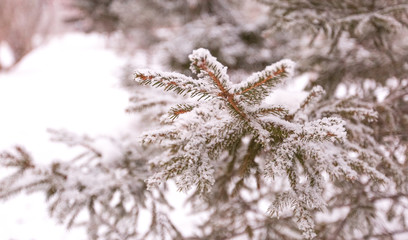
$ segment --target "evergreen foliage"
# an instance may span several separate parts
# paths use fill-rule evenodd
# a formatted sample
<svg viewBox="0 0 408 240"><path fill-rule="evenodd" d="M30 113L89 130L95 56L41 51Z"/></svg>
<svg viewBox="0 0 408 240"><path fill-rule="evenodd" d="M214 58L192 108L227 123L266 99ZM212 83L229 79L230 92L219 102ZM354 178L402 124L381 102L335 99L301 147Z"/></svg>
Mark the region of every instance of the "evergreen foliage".
<svg viewBox="0 0 408 240"><path fill-rule="evenodd" d="M29 193L38 192L45 192L50 215L66 225L68 228L86 225L89 239L149 239L169 239L165 235L174 239L181 239L180 234L171 221L162 211L171 208L161 190L146 191L146 184L144 180L150 175L147 162L149 156L152 156L152 149L144 149L136 145L127 137L116 139L105 137L92 138L88 136L80 136L61 130L50 130L52 140L63 143L71 147L80 149L79 154L68 161L56 161L49 165L44 166L35 163L28 152L24 148L17 146L14 151L3 152L0 156L0 162L1 166L13 169L13 173L1 180L0 198L8 198L22 191ZM139 218L143 211L150 212L151 227L145 232L141 232L137 222L149 220ZM111 152L106 151L107 145Z"/></svg>
<svg viewBox="0 0 408 240"><path fill-rule="evenodd" d="M259 69L282 56L271 50L278 45L273 41L269 41L261 36L266 27L265 23L261 18L252 24L247 23L253 16L247 17L247 7L254 2L246 0L213 0L209 1L181 0L172 1L152 0L135 1L131 0L74 0L71 7L77 11L65 20L69 23L74 23L86 32L99 32L111 35L118 33L122 36L115 39L115 43L119 49L130 55L134 53L134 48L142 47L147 50L159 48L163 53L159 62L188 75L189 60L185 57L197 48L207 48L218 58L229 65L230 70L247 73Z"/></svg>
<svg viewBox="0 0 408 240"><path fill-rule="evenodd" d="M300 59L301 71L313 71L318 73L315 84L322 85L330 97L335 94L338 84L350 83L355 84L368 78L383 83L391 77L402 79L407 77L406 65L408 48L406 38L408 22L408 6L405 0L369 0L355 1L351 0L341 1L330 0L326 1L302 0L287 0L283 1L267 0L258 0L270 7L269 24L269 35L272 39L279 32L290 33L290 38L296 38L309 39L309 42L299 41L299 44L308 51L291 51L294 59Z"/></svg>
<svg viewBox="0 0 408 240"><path fill-rule="evenodd" d="M197 74L198 80L175 73L168 73L139 70L135 75L138 82L176 91L180 94L200 95L195 106L179 106L177 118L170 125L144 135L143 141L149 143L158 143L167 150L156 158L150 161L156 172L147 182L149 186L155 186L171 178L175 178L180 191L186 191L194 186L198 194L207 195L220 177L217 173L224 175L224 170L219 169L237 168L236 172L231 174L229 181L235 178L241 178L234 187L233 193L241 188L247 178L253 177L259 181L262 176L271 177L282 177L287 180L290 188L278 194L269 209L270 215L278 215L286 206L294 209L294 218L306 238L312 238L314 224L310 211L325 208L326 204L322 196L325 184L324 174L345 180L355 180L360 173L365 173L376 183L385 183L389 181L384 174L375 169L377 162L366 163L362 156L350 156L351 144L347 141L344 126L344 121L339 118L331 117L308 121L307 109L314 106L324 92L320 87L315 87L297 110L291 114L282 106L267 105L261 101L269 95L274 88L293 72L293 62L284 60L268 67L263 71L251 75L247 80L235 85L231 83L224 67L203 48L193 52L190 56L192 71ZM376 113L366 108L356 108L333 110L332 113L344 112L359 116L368 121L376 118ZM244 138L248 140L247 146L240 150ZM205 95L206 100L199 100ZM171 115L175 118L173 109Z"/></svg>
<svg viewBox="0 0 408 240"><path fill-rule="evenodd" d="M204 16L193 21L191 21L180 27L171 35L169 40L161 45L165 50L165 58L161 61L187 75L191 73L188 70L189 60L185 57L197 48L204 48L209 49L219 60L228 64L231 76L241 73L249 73L260 69L264 66L277 59L277 54L272 50L277 47L275 41L269 41L261 36L265 29L265 25L263 21L259 21L253 24L248 25L242 13L242 9L246 6L240 6L239 11L231 7L224 11L238 13L227 19L220 18L225 14L215 12L219 15L210 14L206 17ZM188 43L184 39L192 39ZM241 51L241 49L246 49L246 51Z"/></svg>
<svg viewBox="0 0 408 240"><path fill-rule="evenodd" d="M133 74L139 85L126 85L133 93L127 112L137 113L141 121L153 129L137 137L132 135L116 138L79 136L60 130L50 130L54 140L81 150L79 155L70 161L60 161L44 166L35 163L28 152L21 147L0 154L0 165L13 171L0 181L0 199L6 199L22 191L46 193L50 214L69 227L85 225L91 240L114 239L129 240L152 239L395 239L401 233L407 233L408 161L407 55L407 5L404 0L325 1L313 0L257 0L269 8L269 16L249 26L242 20L245 12L243 1L225 0L206 1L186 0L169 1L73 0L74 6L82 15L72 21L90 21L87 30L110 33L121 31L131 38L141 36L133 31L155 35L144 39L147 45L157 41L156 30L164 27L171 32L170 39L159 49L165 62L181 73L140 69ZM271 100L278 90L295 75L294 61L281 60L239 81L240 71L247 73L272 62L284 55L297 60L297 73L312 73L315 78L306 97L294 108L289 106L293 96L284 96L287 104L278 104ZM177 188L188 196L185 203L200 220L191 235L186 236L169 214L172 208L166 197L168 182L175 182ZM149 212L150 227L146 230L140 229L141 222L146 221L141 212ZM336 93L340 86L346 86L345 97L337 98ZM197 47L207 47L194 50L188 57L191 74L186 72L186 55ZM378 97L379 88L386 94L383 100ZM229 72L220 62L227 62ZM357 94L349 94L353 88Z"/></svg>
<svg viewBox="0 0 408 240"><path fill-rule="evenodd" d="M232 83L225 67L205 49L197 49L189 56L192 71L198 78L180 74L142 69L135 72L135 78L141 85L151 85L177 94L181 97L152 98L153 92L132 100L134 104L127 111L148 111L152 107L157 116L152 119L161 119L161 127L144 133L141 139L144 148L132 137L118 139L81 137L62 131L50 130L54 140L84 150L69 162L59 161L47 166L36 165L24 148L16 147L15 152L3 152L0 157L2 166L16 170L1 181L0 198L7 198L22 191L46 193L51 214L69 227L80 225L80 220L85 218L89 239L232 239L244 236L250 239L345 239L391 235L405 231L404 227L394 232L380 231L374 227L384 221L384 216L391 216L384 222L398 220L405 223L405 215L394 214L403 206L407 191L406 170L396 158L378 145L378 140L373 136L378 116L375 105L352 99L322 101L325 91L319 86L314 87L295 110L266 100L277 88L293 76L294 64L291 60L283 60L271 65L236 84ZM179 190L191 194L187 201L195 214L205 213L204 221L196 226L199 231L194 236L184 236L167 214L171 207L165 198L166 182L174 180ZM141 211L150 211L151 227L143 233L138 226ZM344 217L327 219L319 217L324 213L340 211L345 208L348 212ZM387 199L393 200L386 211L376 203ZM101 140L115 147L116 154L108 153ZM146 92L145 86L139 92Z"/></svg>

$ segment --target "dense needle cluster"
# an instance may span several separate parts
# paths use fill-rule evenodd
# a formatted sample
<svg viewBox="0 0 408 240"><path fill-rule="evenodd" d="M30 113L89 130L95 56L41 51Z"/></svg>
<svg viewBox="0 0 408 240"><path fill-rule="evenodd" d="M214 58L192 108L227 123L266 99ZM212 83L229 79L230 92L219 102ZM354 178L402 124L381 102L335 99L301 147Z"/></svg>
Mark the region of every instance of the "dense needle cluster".
<svg viewBox="0 0 408 240"><path fill-rule="evenodd" d="M202 194L210 192L218 177L220 167L224 164L235 164L239 166L241 179L255 174L257 179L264 176L273 178L277 176L286 178L290 187L276 197L269 209L272 215L280 213L284 205L293 208L295 218L305 237L310 238L314 237L314 224L309 212L316 209L323 209L326 205L322 195L325 184L325 175L332 177L345 177L350 180L357 178L358 174L353 167L359 165L374 178L383 182L387 181L385 176L357 157L353 157L344 150L346 141L345 121L337 117L327 117L310 121L304 116L308 108L325 92L319 87L315 88L295 112L291 113L285 107L267 103L263 100L268 96L293 73L294 63L289 60L283 60L265 68L265 70L255 73L239 84L232 84L227 73L227 68L220 63L205 49L197 49L189 56L191 63L191 70L197 75L198 80L176 73L169 73L146 70L138 70L135 74L136 80L142 84L162 87L166 90L172 90L179 94L189 95L197 100L193 105L179 105L170 111L173 121L159 129L146 133L143 138L143 143L159 143L166 151L149 161L156 173L146 181L150 188L171 179L175 179L178 187L182 192L194 187ZM240 147L245 138L249 143L244 152ZM360 113L360 108L352 110Z"/></svg>

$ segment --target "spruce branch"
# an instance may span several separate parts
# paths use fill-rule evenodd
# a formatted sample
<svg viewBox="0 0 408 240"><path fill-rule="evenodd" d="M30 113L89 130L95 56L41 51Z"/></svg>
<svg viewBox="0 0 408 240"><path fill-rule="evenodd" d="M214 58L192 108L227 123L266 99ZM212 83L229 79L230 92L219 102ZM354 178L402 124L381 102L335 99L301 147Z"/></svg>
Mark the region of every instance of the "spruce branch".
<svg viewBox="0 0 408 240"><path fill-rule="evenodd" d="M33 161L31 156L24 148L20 146L17 146L13 149L15 149L15 153L10 152L8 151L0 153L0 165L4 166L5 167L15 167L19 168L23 171L34 167Z"/></svg>
<svg viewBox="0 0 408 240"><path fill-rule="evenodd" d="M294 67L294 63L290 60L285 59L278 62L266 68L262 71L252 74L247 80L242 82L234 87L231 91L236 95L242 95L243 99L242 100L249 104L256 104L260 103L263 99L271 93L271 91L284 81L287 78L293 76Z"/></svg>
<svg viewBox="0 0 408 240"><path fill-rule="evenodd" d="M157 87L163 87L165 91L173 91L181 95L185 95L190 94L191 97L199 96L200 99L204 97L204 98L209 97L210 92L208 88L204 87L206 85L201 81L196 80L182 74L174 73L166 73L158 71L144 70L139 70L134 73L135 80L141 84L146 85L151 85Z"/></svg>
<svg viewBox="0 0 408 240"><path fill-rule="evenodd" d="M288 115L289 111L288 109L283 106L260 106L260 107L251 113L257 116L262 116L273 115L281 118L285 118Z"/></svg>
<svg viewBox="0 0 408 240"><path fill-rule="evenodd" d="M193 110L194 106L186 104L180 104L175 107L173 107L170 109L169 116L170 114L170 119L174 120L182 114L189 112Z"/></svg>
<svg viewBox="0 0 408 240"><path fill-rule="evenodd" d="M192 54L189 57L191 64L190 68L193 73L197 74L198 78L206 80L209 83L214 84L220 91L217 95L223 96L228 95L228 91L232 84L229 79L229 77L227 74L227 68L217 61L217 59L211 55L207 49L199 48L201 49L194 50Z"/></svg>
<svg viewBox="0 0 408 240"><path fill-rule="evenodd" d="M299 109L303 110L307 108L307 107L311 107L314 103L315 104L322 99L321 98L325 95L325 92L321 86L317 86L313 87L309 94L301 104Z"/></svg>
<svg viewBox="0 0 408 240"><path fill-rule="evenodd" d="M213 96L206 101L200 101L193 105L187 104L178 105L169 111L173 121L162 128L146 133L142 139L146 143L155 142L165 149L164 153L149 161L156 173L146 181L150 190L173 178L180 191L186 191L194 187L198 195L208 196L218 184L231 184L231 191L222 191L221 195L228 199L240 198L239 192L248 188L245 183L246 178L256 178L256 185L262 189L260 176L273 177L282 177L288 180L290 189L281 193L286 197L288 206L292 208L299 228L303 233L305 238L313 238L314 234L313 212L323 210L326 204L322 196L325 184L323 175L328 174L332 177L354 181L358 173L363 173L374 179L386 182L386 177L376 170L374 166L358 158L351 157L343 148L348 143L346 134L345 121L338 117L323 117L308 121L308 117L324 93L323 89L317 86L313 89L293 115L283 106L263 103L264 99L293 72L293 61L284 60L270 66L263 71L251 75L247 80L235 85L230 84L225 67L209 54L207 50L199 49L190 54L191 68L198 76L197 82L203 83L202 88ZM214 178L225 157L228 163L228 174L223 178ZM283 210L277 204L271 204L271 213L279 213ZM240 147L244 138L250 139L247 148ZM185 80L190 82L190 78L179 77L180 85ZM302 112L307 117L300 119L299 116ZM160 78L168 73L158 73ZM354 109L360 113L364 109ZM238 181L232 180L235 175Z"/></svg>
<svg viewBox="0 0 408 240"><path fill-rule="evenodd" d="M279 99L280 105L272 103L276 98L267 98L293 73L293 63L282 61L272 65L237 84L232 83L225 67L205 49L196 50L190 55L191 69L197 76L189 77L180 74L146 70L137 71L134 76L140 84L158 87L153 92L135 84L128 84L134 94L128 112L137 112L142 122L155 128L138 138L95 138L75 135L65 131L51 130L52 139L82 151L68 162L59 161L43 166L34 162L30 154L21 147L0 154L0 166L15 171L0 180L0 200L22 192L42 192L46 194L50 214L68 227L86 226L89 240L115 239L123 240L158 239L224 240L237 239L345 239L396 238L407 230L408 129L407 86L406 76L407 50L405 39L408 26L408 5L405 0L257 0L271 5L271 18L257 26L244 27L234 11L226 12L230 3L247 6L238 0L220 0L208 1L186 0L163 1L157 0L74 0L92 13L101 4L116 16L112 20L121 24L122 14L133 21L135 14L118 11L118 7L131 9L150 19L146 6L161 6L168 10L175 10L188 4L193 13L188 16L206 16L179 28L175 36L179 40L171 57L178 65L190 47L208 45L222 62L228 63L228 71L233 74L238 66L240 72L268 65L270 60L286 56L299 60L301 72L313 73L310 84L323 84L312 89L296 109L297 97L286 96L290 105ZM187 201L193 213L203 219L191 235L185 238L165 212L172 209L165 196L168 180L174 180L179 191L191 193ZM369 98L370 104L355 98L335 99L337 86L344 85L358 88L357 95ZM260 35L268 26L275 29L287 27L300 29L299 35L286 31L273 33L273 40L265 46ZM390 92L380 104L373 96L379 85L372 86L372 81L381 81L381 88ZM137 225L145 220L143 212L149 212L152 217L147 230L142 232ZM179 94L157 95L161 89ZM384 82L392 76L392 87ZM265 203L271 203L266 214ZM215 25L218 30L209 32ZM84 223L79 221L88 216Z"/></svg>
<svg viewBox="0 0 408 240"><path fill-rule="evenodd" d="M165 100L157 101L153 99L146 100L148 99L140 99L136 97L133 97L129 99L129 101L134 103L134 105L128 107L126 110L127 113L141 112L146 109L151 108L158 106L165 106L169 103Z"/></svg>
<svg viewBox="0 0 408 240"><path fill-rule="evenodd" d="M92 138L88 136L79 136L65 131L51 130L53 140L65 143L69 146L82 148L83 152L68 162L60 161L47 165L40 165L33 162L29 154L22 147L16 147L14 152L6 152L0 153L0 162L15 172L0 180L0 199L4 199L21 192L31 193L36 192L42 192L46 194L50 215L56 218L68 228L79 226L84 218L79 219L78 216L82 215L86 216L85 225L88 229L88 238L93 239L138 239L145 233L140 233L138 228L139 212L143 210L149 210L153 203L165 208L170 206L160 190L148 191L144 180L149 176L148 167L146 161L148 155L152 156L147 149L139 150L137 146L126 146L127 142L122 139L104 138ZM156 222L155 228L162 228L162 235L171 234L176 238L180 235L169 219L164 222ZM116 146L119 155L115 156L107 155L103 146L97 141L109 141L112 146ZM152 228L144 232L150 236L156 236Z"/></svg>
<svg viewBox="0 0 408 240"><path fill-rule="evenodd" d="M198 49L193 51L189 58L191 62L191 69L193 73L196 73L199 78L203 78L208 82L215 85L219 90L217 94L220 97L226 100L234 111L243 118L246 119L247 115L243 111L241 106L237 102L233 94L231 94L229 90L232 85L227 74L227 68L220 63L210 54L208 50L204 49Z"/></svg>

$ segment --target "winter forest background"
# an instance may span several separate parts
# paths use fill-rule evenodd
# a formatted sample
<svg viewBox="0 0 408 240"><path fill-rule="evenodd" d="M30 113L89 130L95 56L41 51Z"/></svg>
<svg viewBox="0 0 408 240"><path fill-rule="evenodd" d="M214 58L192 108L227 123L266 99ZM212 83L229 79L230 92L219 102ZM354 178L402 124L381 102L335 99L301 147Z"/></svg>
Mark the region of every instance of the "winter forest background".
<svg viewBox="0 0 408 240"><path fill-rule="evenodd" d="M401 0L97 0L0 0L0 221L0 239L17 240L78 239L105 240L183 239L408 239L408 1Z"/></svg>

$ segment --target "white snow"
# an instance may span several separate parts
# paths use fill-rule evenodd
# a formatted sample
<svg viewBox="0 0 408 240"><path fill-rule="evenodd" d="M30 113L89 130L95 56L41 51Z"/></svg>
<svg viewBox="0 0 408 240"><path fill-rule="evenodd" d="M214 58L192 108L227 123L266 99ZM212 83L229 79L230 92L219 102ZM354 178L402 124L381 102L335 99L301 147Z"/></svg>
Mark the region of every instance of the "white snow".
<svg viewBox="0 0 408 240"><path fill-rule="evenodd" d="M128 94L119 88L118 79L120 68L124 61L111 51L104 49L104 39L96 35L70 34L53 40L45 46L36 50L24 59L18 67L9 73L0 74L0 110L2 114L0 130L1 134L0 141L0 147L4 148L16 144L23 144L38 159L43 159L55 157L47 145L49 136L45 129L67 129L76 133L97 134L106 134L116 132L117 128L125 127L129 117L123 112L128 103ZM56 156L61 156L58 152Z"/></svg>
<svg viewBox="0 0 408 240"><path fill-rule="evenodd" d="M0 65L2 65L4 67L9 67L14 61L14 57L9 45L8 44L4 42L0 42Z"/></svg>
<svg viewBox="0 0 408 240"><path fill-rule="evenodd" d="M35 50L24 59L16 68L9 72L0 74L0 150L9 150L16 144L24 146L33 156L36 162L48 163L55 159L69 160L72 152L62 144L50 142L46 128L65 129L79 134L100 135L114 134L128 128L131 115L126 115L124 111L128 103L128 94L119 87L120 70L125 62L123 58L117 55L111 50L107 50L104 38L98 35L87 35L75 33L70 33L50 40L47 44ZM28 196L23 193L5 202L0 202L0 239L39 240L79 240L86 239L86 235L83 229L74 229L68 232L64 226L56 224L48 215L44 195L40 193Z"/></svg>

